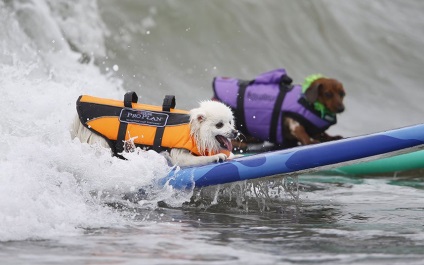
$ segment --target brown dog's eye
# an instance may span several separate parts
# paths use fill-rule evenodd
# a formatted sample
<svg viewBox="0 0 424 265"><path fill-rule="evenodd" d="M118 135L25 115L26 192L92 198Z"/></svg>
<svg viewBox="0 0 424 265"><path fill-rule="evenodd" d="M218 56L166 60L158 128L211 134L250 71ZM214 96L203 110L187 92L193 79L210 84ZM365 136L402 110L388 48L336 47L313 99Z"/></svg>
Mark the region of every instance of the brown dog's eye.
<svg viewBox="0 0 424 265"><path fill-rule="evenodd" d="M341 98L345 97L345 92L340 92L339 96L340 94L340 97L343 97Z"/></svg>
<svg viewBox="0 0 424 265"><path fill-rule="evenodd" d="M221 128L223 127L223 123L221 122L220 122L216 124L216 128L220 129Z"/></svg>
<svg viewBox="0 0 424 265"><path fill-rule="evenodd" d="M331 92L325 92L324 95L326 98L332 98L333 97L333 93Z"/></svg>

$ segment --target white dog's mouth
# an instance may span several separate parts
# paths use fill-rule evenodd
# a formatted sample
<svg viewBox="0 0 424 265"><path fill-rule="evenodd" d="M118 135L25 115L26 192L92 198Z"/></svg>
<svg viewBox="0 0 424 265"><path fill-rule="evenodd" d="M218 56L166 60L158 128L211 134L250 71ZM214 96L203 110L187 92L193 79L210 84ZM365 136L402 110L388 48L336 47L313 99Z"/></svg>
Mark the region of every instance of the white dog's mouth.
<svg viewBox="0 0 424 265"><path fill-rule="evenodd" d="M226 149L230 151L232 150L232 145L231 141L227 138L221 135L218 135L215 137L216 139L220 144L221 148Z"/></svg>

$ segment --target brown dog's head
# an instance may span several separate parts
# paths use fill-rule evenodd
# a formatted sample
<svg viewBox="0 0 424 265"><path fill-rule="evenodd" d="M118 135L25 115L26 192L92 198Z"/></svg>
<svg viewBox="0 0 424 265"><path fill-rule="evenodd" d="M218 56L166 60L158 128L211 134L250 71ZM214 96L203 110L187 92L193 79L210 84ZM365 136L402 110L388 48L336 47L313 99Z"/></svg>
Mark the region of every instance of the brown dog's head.
<svg viewBox="0 0 424 265"><path fill-rule="evenodd" d="M317 101L324 105L330 112L335 113L339 113L343 112L345 108L343 102L345 95L346 94L342 84L338 81L334 79L327 78L321 77L312 82L308 89L305 92L305 96L308 102L313 103Z"/></svg>

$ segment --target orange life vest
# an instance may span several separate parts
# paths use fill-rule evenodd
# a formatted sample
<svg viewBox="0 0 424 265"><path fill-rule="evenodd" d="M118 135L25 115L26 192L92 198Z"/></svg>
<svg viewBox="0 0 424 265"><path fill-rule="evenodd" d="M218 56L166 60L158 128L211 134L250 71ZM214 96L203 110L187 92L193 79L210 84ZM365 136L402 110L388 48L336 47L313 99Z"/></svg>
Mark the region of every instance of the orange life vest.
<svg viewBox="0 0 424 265"><path fill-rule="evenodd" d="M116 156L124 158L118 154L124 152L124 143L131 139L136 147L140 147L146 149L152 149L158 152L168 150L172 148L182 148L187 150L196 155L214 155L207 151L204 153L200 153L195 140L190 134L190 117L188 111L175 109L175 97L169 95L165 97L162 107L137 103L138 98L135 92L127 92L124 97L124 101L100 98L86 95L80 96L77 101L77 110L81 123L90 130L105 139ZM222 150L221 152L229 156L230 152L226 150Z"/></svg>

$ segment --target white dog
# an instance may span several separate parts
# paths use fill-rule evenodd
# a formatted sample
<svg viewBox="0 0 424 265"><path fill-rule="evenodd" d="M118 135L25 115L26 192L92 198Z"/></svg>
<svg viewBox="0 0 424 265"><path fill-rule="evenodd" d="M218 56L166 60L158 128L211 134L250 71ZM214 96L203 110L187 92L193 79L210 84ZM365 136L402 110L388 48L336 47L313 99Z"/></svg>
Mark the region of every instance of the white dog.
<svg viewBox="0 0 424 265"><path fill-rule="evenodd" d="M173 165L188 166L200 165L214 162L223 161L234 156L231 152L232 145L230 140L238 136L238 132L234 127L234 118L231 109L223 103L216 101L209 100L201 102L199 107L194 109L190 110L189 114L190 118L190 135L195 142L199 155L192 154L189 150L180 148L170 148L169 157ZM91 144L99 144L107 149L109 145L105 139L91 131L82 124L78 116L75 119L71 129L72 138L78 138L81 142Z"/></svg>

